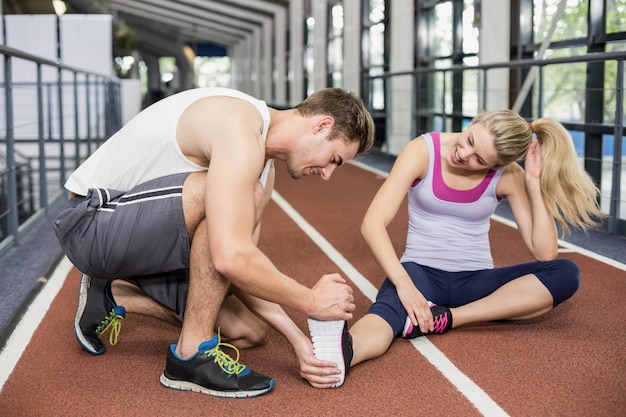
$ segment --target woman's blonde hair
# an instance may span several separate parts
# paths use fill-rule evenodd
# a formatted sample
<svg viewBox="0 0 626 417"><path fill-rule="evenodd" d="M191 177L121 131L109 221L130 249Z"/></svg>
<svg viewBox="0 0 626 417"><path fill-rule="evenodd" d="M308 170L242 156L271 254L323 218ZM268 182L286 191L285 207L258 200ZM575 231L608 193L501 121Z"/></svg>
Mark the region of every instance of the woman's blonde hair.
<svg viewBox="0 0 626 417"><path fill-rule="evenodd" d="M541 118L530 123L512 110L499 110L478 115L473 119L472 124L482 124L493 134L500 165L504 165L524 159L534 133L541 146L543 161L540 181L542 198L547 209L560 225L564 232L569 232L570 225L584 229L597 225L604 216L600 208L598 199L600 191L587 173L579 163L571 137L563 125L549 118Z"/></svg>

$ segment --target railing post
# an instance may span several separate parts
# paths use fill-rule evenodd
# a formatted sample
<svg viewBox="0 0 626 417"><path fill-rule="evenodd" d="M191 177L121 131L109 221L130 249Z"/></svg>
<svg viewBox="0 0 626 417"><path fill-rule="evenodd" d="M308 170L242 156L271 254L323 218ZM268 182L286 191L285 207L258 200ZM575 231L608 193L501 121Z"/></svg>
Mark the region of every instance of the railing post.
<svg viewBox="0 0 626 417"><path fill-rule="evenodd" d="M624 60L617 60L617 80L615 100L616 100L616 105L614 126L614 138L613 161L612 183L610 200L609 223L608 228L610 233L617 235L619 222L621 190L620 191L621 177L622 153L622 144L624 125L623 113L624 111L623 103L624 99Z"/></svg>
<svg viewBox="0 0 626 417"><path fill-rule="evenodd" d="M537 117L535 118L541 118L544 114L544 66L539 66L538 71L538 90Z"/></svg>
<svg viewBox="0 0 626 417"><path fill-rule="evenodd" d="M52 86L50 83L46 83L47 101L46 99L48 120L47 127L47 134L48 132L47 138L51 140L53 139L53 128L52 105L53 97Z"/></svg>
<svg viewBox="0 0 626 417"><path fill-rule="evenodd" d="M90 97L91 83L91 78L89 74L85 74L86 96L86 131L87 139L86 137L87 143L87 155L90 155L92 152L92 143L91 120L91 101Z"/></svg>
<svg viewBox="0 0 626 417"><path fill-rule="evenodd" d="M13 108L12 61L10 55L5 55L4 59L5 71L5 95L6 117L6 153L7 175L7 183L8 187L7 204L8 213L7 220L7 234L13 237L16 244L18 243L18 230L19 222L17 204L17 189L16 174L14 125Z"/></svg>
<svg viewBox="0 0 626 417"><path fill-rule="evenodd" d="M75 131L74 135L75 149L75 153L74 157L75 167L78 167L80 163L80 152L79 129L79 116L78 93L78 75L77 71L73 71L73 81L74 103L74 127Z"/></svg>
<svg viewBox="0 0 626 417"><path fill-rule="evenodd" d="M100 101L101 81L97 81L95 85L96 85L96 101L95 99L96 107L96 116L95 121L96 119L96 137L98 140L96 144L98 147L100 143L99 138L100 140L101 130L101 121L102 117L100 107Z"/></svg>
<svg viewBox="0 0 626 417"><path fill-rule="evenodd" d="M59 115L58 119L59 127L59 143L60 151L59 155L60 171L60 186L62 187L65 182L65 156L64 125L63 120L64 116L63 107L63 96L62 73L62 68L58 66L58 70L57 72L58 76L57 80L58 100L58 109Z"/></svg>
<svg viewBox="0 0 626 417"><path fill-rule="evenodd" d="M42 71L41 63L37 63L37 96L38 118L38 136L39 158L39 191L40 207L47 209L48 205L48 195L47 186L45 145L44 130L44 116L43 111L44 107L43 100Z"/></svg>

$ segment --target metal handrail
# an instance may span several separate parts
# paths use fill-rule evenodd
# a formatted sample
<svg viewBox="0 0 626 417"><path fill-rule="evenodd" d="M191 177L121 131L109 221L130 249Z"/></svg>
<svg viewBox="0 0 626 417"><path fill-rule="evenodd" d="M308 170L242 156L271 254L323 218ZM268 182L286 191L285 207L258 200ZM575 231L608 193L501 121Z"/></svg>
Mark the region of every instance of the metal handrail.
<svg viewBox="0 0 626 417"><path fill-rule="evenodd" d="M6 144L6 166L1 172L0 191L7 208L0 213L0 258L10 249L19 244L24 235L44 217L49 207L64 194L63 185L65 179L66 163L65 148L67 144L74 144L74 153L69 160L77 166L81 159L81 150L83 145L87 146L84 157L92 152L92 144L103 141L113 132L121 127L121 110L119 105L120 85L117 79L64 64L0 44L0 51L4 58L4 82L0 82L0 88L5 88L5 121L6 127L4 137L0 137L0 143ZM14 89L18 87L31 87L36 89L37 138L24 140L17 138L15 134L16 127L14 117ZM37 157L25 156L28 160L37 162L37 169L27 168L27 190L20 190L18 186L18 171L23 164L16 162L17 147L28 143L37 143ZM30 62L36 66L36 76L32 82L14 82L12 71L13 58ZM64 132L63 96L69 96L74 102L72 118L75 131L72 138ZM79 97L78 92L79 86L86 90L87 138L81 138L79 130L80 117L78 103ZM57 68L56 82L43 82L42 67ZM97 96L95 102L96 110L92 109L92 100L89 93L92 88L105 90L103 97ZM50 193L48 189L50 185L50 175L53 171L58 173L59 181ZM58 147L59 155L50 157L46 153L48 146ZM64 82L62 76L64 71L73 74L72 81ZM59 126L58 137L53 137L52 130L53 121ZM107 122L101 130L98 116L101 112ZM26 201L29 206L34 206L34 201L38 202L36 210L23 208ZM91 115L96 115L96 129L91 128ZM50 159L57 165L57 170L46 166ZM77 83L78 75L85 79L84 83ZM53 102L53 93L56 93L58 102ZM93 137L95 133L101 132L101 137ZM38 192L32 186L37 182ZM53 118L52 109L57 111ZM48 120L43 116L47 112Z"/></svg>

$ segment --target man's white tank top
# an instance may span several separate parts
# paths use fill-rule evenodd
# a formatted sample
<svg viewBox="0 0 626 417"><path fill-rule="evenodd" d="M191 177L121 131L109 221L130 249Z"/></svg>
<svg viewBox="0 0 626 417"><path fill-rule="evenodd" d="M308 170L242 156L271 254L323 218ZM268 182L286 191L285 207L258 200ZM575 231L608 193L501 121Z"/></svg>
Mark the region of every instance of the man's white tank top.
<svg viewBox="0 0 626 417"><path fill-rule="evenodd" d="M490 217L499 203L496 193L496 186L505 167L490 171L479 185L469 190L458 190L448 187L442 176L439 133L423 134L428 148L429 160L427 174L423 179L415 181L408 192L409 223L405 251L401 258L401 262L414 262L418 264L451 272L490 269L494 267L488 235L490 224Z"/></svg>
<svg viewBox="0 0 626 417"><path fill-rule="evenodd" d="M66 189L80 195L86 195L89 188L107 188L126 191L137 185L156 178L179 173L204 171L209 168L193 163L184 156L176 141L176 127L182 112L191 104L199 99L211 96L226 96L239 98L248 101L257 108L263 119L263 127L262 136L265 141L270 122L269 110L265 102L238 91L225 88L208 87L187 90L162 99L142 111L113 135L70 175L65 184ZM264 185L272 161L268 161L261 176Z"/></svg>

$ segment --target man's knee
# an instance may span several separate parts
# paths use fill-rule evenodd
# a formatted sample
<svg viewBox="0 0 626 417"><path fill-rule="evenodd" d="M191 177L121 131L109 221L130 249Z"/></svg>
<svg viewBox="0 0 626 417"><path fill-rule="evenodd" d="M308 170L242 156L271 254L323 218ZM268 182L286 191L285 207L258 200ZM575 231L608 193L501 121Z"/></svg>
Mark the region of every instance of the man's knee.
<svg viewBox="0 0 626 417"><path fill-rule="evenodd" d="M260 346L265 342L269 331L269 326L263 322L260 321L256 322L241 320L241 321L230 323L229 325L221 327L221 336L240 349L245 349Z"/></svg>
<svg viewBox="0 0 626 417"><path fill-rule="evenodd" d="M269 331L269 326L265 323L260 321L254 325L250 327L248 333L244 337L248 342L252 346L258 346L264 343L268 335Z"/></svg>
<svg viewBox="0 0 626 417"><path fill-rule="evenodd" d="M206 172L204 171L190 173L185 180L183 185L182 198L183 211L185 222L190 239L191 238L199 224L205 217L205 192Z"/></svg>

